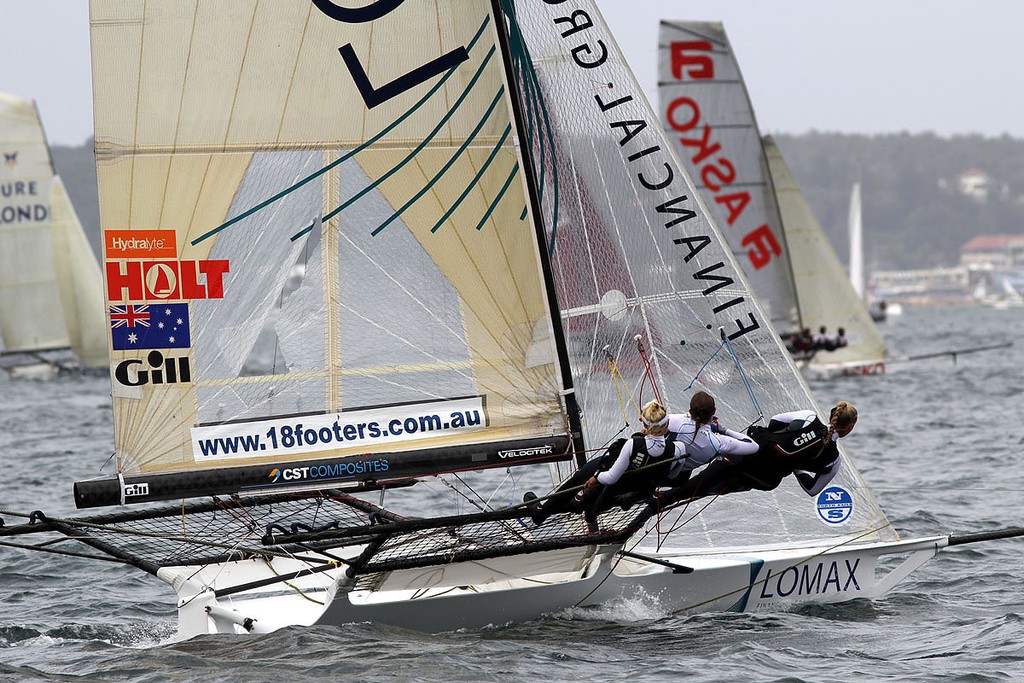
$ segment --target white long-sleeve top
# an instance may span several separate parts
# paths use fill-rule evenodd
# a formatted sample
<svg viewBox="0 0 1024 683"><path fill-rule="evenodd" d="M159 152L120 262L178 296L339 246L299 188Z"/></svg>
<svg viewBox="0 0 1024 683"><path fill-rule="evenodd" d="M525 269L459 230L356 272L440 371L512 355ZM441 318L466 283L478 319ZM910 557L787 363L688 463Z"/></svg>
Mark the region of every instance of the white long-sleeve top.
<svg viewBox="0 0 1024 683"><path fill-rule="evenodd" d="M710 423L698 427L688 413L669 414L668 430L676 434L677 448L684 448L686 457L674 463L669 477L675 477L681 470L691 470L706 464L719 455L734 455L742 457L757 452L759 446L742 433L727 429L723 429L717 432L712 431Z"/></svg>

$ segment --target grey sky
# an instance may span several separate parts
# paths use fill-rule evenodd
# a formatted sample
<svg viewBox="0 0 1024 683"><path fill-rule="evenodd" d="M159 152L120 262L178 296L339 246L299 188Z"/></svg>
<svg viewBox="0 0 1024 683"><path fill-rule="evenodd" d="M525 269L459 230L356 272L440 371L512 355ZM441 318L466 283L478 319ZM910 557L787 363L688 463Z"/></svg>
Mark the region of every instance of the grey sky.
<svg viewBox="0 0 1024 683"><path fill-rule="evenodd" d="M1024 139L1024 0L713 0L597 0L600 7L647 94L655 94L657 32L659 19L722 20L737 54L763 132L802 133L812 129L856 133L932 131L944 136L976 132L992 137L1006 133ZM0 0L0 91L36 99L51 143L81 145L92 133L87 0ZM347 0L352 4L366 4L366 0Z"/></svg>

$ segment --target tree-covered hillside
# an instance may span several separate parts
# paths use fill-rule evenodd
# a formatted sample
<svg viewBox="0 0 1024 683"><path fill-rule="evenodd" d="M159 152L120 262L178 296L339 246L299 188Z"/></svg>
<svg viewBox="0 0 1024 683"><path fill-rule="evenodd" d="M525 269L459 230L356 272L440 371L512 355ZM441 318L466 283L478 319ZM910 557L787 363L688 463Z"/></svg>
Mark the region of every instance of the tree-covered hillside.
<svg viewBox="0 0 1024 683"><path fill-rule="evenodd" d="M921 268L957 264L960 248L978 234L1024 234L1024 140L970 136L942 138L929 134L898 134L873 136L814 133L799 136L777 135L775 139L843 262L847 260L848 248L846 229L852 183L860 180L863 206L864 252L867 270ZM959 175L974 168L990 176L992 188L985 203L959 193Z"/></svg>
<svg viewBox="0 0 1024 683"><path fill-rule="evenodd" d="M928 134L899 134L874 136L814 133L797 136L779 134L774 137L843 262L848 252L846 229L850 189L857 179L862 185L865 255L868 270L936 267L958 263L960 248L975 235L1024 233L1024 140L970 136L943 138ZM94 162L91 143L78 147L53 147L54 160L97 253L99 249L99 223ZM993 190L985 203L958 193L958 176L971 169L981 170L992 179Z"/></svg>

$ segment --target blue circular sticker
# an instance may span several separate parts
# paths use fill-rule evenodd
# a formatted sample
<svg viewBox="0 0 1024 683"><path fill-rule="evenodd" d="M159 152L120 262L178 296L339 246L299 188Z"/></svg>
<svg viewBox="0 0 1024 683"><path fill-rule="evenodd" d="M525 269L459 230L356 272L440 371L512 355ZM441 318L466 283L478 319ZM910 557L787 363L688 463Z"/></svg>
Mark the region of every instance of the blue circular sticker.
<svg viewBox="0 0 1024 683"><path fill-rule="evenodd" d="M824 522L831 525L841 525L846 523L852 516L854 505L851 494L842 487L829 487L822 491L816 498L816 507L819 518Z"/></svg>

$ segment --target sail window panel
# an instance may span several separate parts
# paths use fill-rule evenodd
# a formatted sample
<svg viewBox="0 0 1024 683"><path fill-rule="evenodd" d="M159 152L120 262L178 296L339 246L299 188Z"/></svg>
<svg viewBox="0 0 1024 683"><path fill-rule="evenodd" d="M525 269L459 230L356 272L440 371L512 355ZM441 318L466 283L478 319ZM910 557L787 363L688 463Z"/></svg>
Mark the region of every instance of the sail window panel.
<svg viewBox="0 0 1024 683"><path fill-rule="evenodd" d="M231 271L225 275L223 298L194 301L191 306L196 373L203 380L237 378L280 299L281 293L305 245L305 240L292 241L289 237L295 226L306 225L319 219L321 205L320 184L315 182L301 186L263 211L247 216L220 231L208 241L214 244L208 258L228 260ZM315 152L275 152L256 154L234 198L228 219L236 217L280 187L286 187L320 167L323 156ZM213 419L210 413L220 410L216 405L200 402L200 415L203 420ZM245 411L232 415L230 419L245 417Z"/></svg>
<svg viewBox="0 0 1024 683"><path fill-rule="evenodd" d="M471 150L445 173L438 173L452 158L453 150L423 150L401 175L385 182L340 214L339 264L342 311L340 335L345 375L341 384L343 406L365 405L367 391L383 403L467 395L485 395L495 426L510 426L525 421L547 425L559 411L554 365L536 359L554 359L553 341L547 335L535 340L536 325L547 316L540 283L539 264L530 224L520 219L524 198L518 188L487 215L490 202L516 163L509 149L487 174L477 174L493 143L485 140L484 149ZM372 177L382 177L404 157L398 152L360 156L360 166L343 164L343 192L360 194ZM393 217L399 217L377 234L368 228ZM547 349L534 351L533 368L526 369L530 345ZM447 211L462 196L464 200L454 213Z"/></svg>
<svg viewBox="0 0 1024 683"><path fill-rule="evenodd" d="M250 420L323 412L326 378L321 376L287 375L276 377L247 377L245 381L238 381L227 384L212 383L199 387L196 392L198 404L204 407L203 424L214 424L241 419Z"/></svg>

